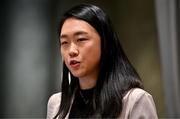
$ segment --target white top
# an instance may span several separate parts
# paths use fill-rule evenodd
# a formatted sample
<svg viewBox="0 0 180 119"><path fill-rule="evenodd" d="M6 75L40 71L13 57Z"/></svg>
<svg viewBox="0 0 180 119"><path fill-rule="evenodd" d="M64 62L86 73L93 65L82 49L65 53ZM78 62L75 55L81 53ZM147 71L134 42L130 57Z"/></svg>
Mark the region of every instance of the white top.
<svg viewBox="0 0 180 119"><path fill-rule="evenodd" d="M136 88L129 90L125 96L123 98L123 108L121 113L119 117L117 118L122 119L158 119L154 102L152 96L147 92L139 88ZM53 94L49 99L47 109L47 119L51 119L55 116L58 111L60 103L61 97L61 93L55 93L57 94ZM67 119L69 115L69 112L66 117Z"/></svg>

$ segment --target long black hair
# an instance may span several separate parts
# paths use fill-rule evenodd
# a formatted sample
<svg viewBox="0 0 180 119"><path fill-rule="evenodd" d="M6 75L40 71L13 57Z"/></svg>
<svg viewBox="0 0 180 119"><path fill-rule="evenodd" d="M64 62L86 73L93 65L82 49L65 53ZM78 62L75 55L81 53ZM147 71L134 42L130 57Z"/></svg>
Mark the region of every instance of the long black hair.
<svg viewBox="0 0 180 119"><path fill-rule="evenodd" d="M94 27L100 36L101 40L101 50L100 69L96 85L94 90L93 97L93 113L91 116L95 118L117 118L120 114L122 110L122 101L123 97L127 91L133 88L143 88L143 86L139 76L129 61L122 48L117 34L113 29L109 17L105 14L103 10L98 7L94 5L88 4L82 4L75 6L69 10L64 14L59 26L59 30L58 32L60 35L62 26L66 19L70 18L74 18L86 21L88 23L93 27ZM59 116L59 118L65 118L71 106L73 100L73 96L74 96L79 85L78 79L71 74L71 83L69 83L68 76L70 72L64 62L63 64L63 71L61 91L61 100L59 110L55 118Z"/></svg>

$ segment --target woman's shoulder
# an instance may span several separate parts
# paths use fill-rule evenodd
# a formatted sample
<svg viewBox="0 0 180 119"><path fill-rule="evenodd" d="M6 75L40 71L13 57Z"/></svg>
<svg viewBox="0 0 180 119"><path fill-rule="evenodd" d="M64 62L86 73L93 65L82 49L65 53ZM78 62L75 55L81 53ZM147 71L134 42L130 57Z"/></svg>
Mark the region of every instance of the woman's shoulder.
<svg viewBox="0 0 180 119"><path fill-rule="evenodd" d="M133 118L131 119L138 119L139 117L150 118L157 119L157 114L155 105L152 97L149 93L142 89L138 88L134 88L130 90L126 93L126 94L123 99L123 109L121 115L121 117L128 117L129 119Z"/></svg>
<svg viewBox="0 0 180 119"><path fill-rule="evenodd" d="M48 101L47 108L47 119L49 119L53 118L56 114L58 112L61 99L61 92L57 93L56 93L51 96L50 97Z"/></svg>
<svg viewBox="0 0 180 119"><path fill-rule="evenodd" d="M123 103L127 106L129 107L130 106L134 107L132 106L139 104L147 105L151 105L155 107L153 97L146 91L142 89L138 88L132 88L134 89L130 89L126 94L123 99Z"/></svg>
<svg viewBox="0 0 180 119"><path fill-rule="evenodd" d="M56 93L52 95L51 95L48 101L48 106L50 103L50 105L59 103L61 98L61 92L57 93Z"/></svg>
<svg viewBox="0 0 180 119"><path fill-rule="evenodd" d="M152 98L151 94L150 94L146 91L142 89L138 88L132 88L134 89L130 89L126 94L123 99L126 100L130 98L131 101L135 101L141 99L143 97Z"/></svg>

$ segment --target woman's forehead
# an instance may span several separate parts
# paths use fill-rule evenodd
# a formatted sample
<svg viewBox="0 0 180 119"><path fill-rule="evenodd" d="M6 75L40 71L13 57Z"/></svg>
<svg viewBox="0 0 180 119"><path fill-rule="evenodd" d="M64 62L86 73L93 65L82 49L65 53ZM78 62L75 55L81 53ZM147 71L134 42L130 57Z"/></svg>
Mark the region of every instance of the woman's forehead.
<svg viewBox="0 0 180 119"><path fill-rule="evenodd" d="M93 27L87 22L86 21L74 18L69 18L65 20L63 26L62 24L61 32L60 36L63 37L67 36L68 34L79 35L84 35L89 34L93 32L97 32L96 33L98 32L93 28L95 27Z"/></svg>

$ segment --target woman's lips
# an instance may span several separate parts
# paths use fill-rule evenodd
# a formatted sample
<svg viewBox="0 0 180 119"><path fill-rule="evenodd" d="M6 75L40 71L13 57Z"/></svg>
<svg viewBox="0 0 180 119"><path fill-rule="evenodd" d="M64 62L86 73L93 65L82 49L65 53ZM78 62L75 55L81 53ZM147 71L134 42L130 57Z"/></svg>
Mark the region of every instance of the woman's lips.
<svg viewBox="0 0 180 119"><path fill-rule="evenodd" d="M71 60L70 63L71 68L76 69L80 66L80 62L79 62L75 60Z"/></svg>

